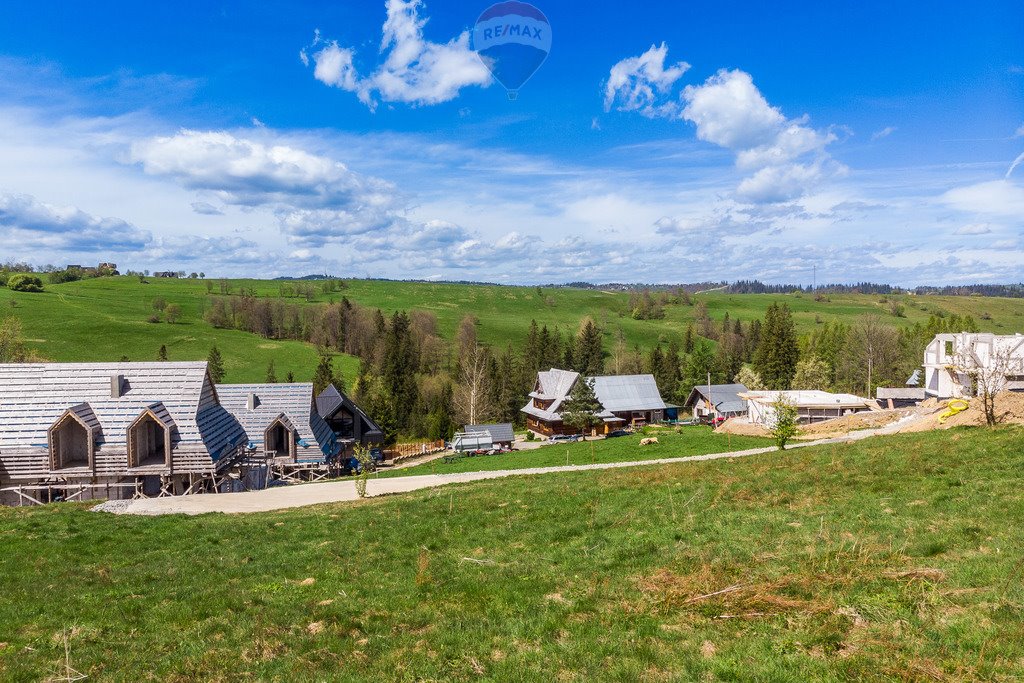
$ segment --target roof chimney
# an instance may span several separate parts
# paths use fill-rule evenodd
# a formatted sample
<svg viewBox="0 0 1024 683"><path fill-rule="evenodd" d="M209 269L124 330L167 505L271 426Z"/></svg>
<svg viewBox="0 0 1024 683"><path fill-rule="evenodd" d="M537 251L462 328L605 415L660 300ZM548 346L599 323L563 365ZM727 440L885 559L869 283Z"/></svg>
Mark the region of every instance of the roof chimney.
<svg viewBox="0 0 1024 683"><path fill-rule="evenodd" d="M254 410L259 404L259 400L258 396L254 393L250 392L247 397L247 402L246 406L248 410Z"/></svg>
<svg viewBox="0 0 1024 683"><path fill-rule="evenodd" d="M110 392L111 398L119 398L122 396L124 375L115 373L111 375Z"/></svg>

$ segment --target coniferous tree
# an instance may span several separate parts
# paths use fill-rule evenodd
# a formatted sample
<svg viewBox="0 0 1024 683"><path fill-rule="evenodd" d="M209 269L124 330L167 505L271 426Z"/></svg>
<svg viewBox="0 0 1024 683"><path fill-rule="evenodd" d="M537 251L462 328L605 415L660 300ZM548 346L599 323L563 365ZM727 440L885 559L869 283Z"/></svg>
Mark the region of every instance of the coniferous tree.
<svg viewBox="0 0 1024 683"><path fill-rule="evenodd" d="M660 393L664 396L666 388L666 382L663 376L664 366L664 355L659 344L652 348L647 360L647 369L654 377Z"/></svg>
<svg viewBox="0 0 1024 683"><path fill-rule="evenodd" d="M762 328L762 324L760 319L755 318L750 324L748 332L745 338L745 361L752 362L757 349L760 345Z"/></svg>
<svg viewBox="0 0 1024 683"><path fill-rule="evenodd" d="M707 341L702 340L696 343L694 352L688 356L683 384L684 390L688 391L695 386L707 384L708 373L711 373L711 383L721 383L721 377L713 348Z"/></svg>
<svg viewBox="0 0 1024 683"><path fill-rule="evenodd" d="M661 391L663 398L671 401L675 399L680 392L680 383L682 378L681 369L681 359L678 343L672 339L663 357L662 366L662 373L666 388Z"/></svg>
<svg viewBox="0 0 1024 683"><path fill-rule="evenodd" d="M225 375L225 371L222 358L218 348L215 344L211 348L208 354L207 363L208 372L214 384L218 384L222 382Z"/></svg>
<svg viewBox="0 0 1024 683"><path fill-rule="evenodd" d="M168 356L167 349L165 345L160 345L158 352L158 361L168 361Z"/></svg>
<svg viewBox="0 0 1024 683"><path fill-rule="evenodd" d="M695 336L694 324L690 323L687 327L684 337L683 349L683 353L690 354L694 352Z"/></svg>
<svg viewBox="0 0 1024 683"><path fill-rule="evenodd" d="M799 359L799 353L791 311L786 304L779 305L774 303L767 309L761 332L761 339L753 360L753 366L769 389L784 390L790 388L796 369L796 365Z"/></svg>
<svg viewBox="0 0 1024 683"><path fill-rule="evenodd" d="M581 326L575 342L575 347L572 358L574 362L571 368L585 375L592 376L602 374L604 366L604 356L601 331L591 319L586 318Z"/></svg>
<svg viewBox="0 0 1024 683"><path fill-rule="evenodd" d="M562 410L562 417L564 424L583 433L585 438L586 432L599 422L598 414L602 408L595 394L592 378L580 377L575 383Z"/></svg>
<svg viewBox="0 0 1024 683"><path fill-rule="evenodd" d="M409 317L404 311L398 311L393 314L386 331L380 373L386 398L391 402L391 409L397 430L402 431L409 424L411 412L407 407L415 405L417 398L417 386L415 374L418 363L416 352L410 332Z"/></svg>
<svg viewBox="0 0 1024 683"><path fill-rule="evenodd" d="M345 391L344 383L341 377L335 374L333 363L333 359L330 350L325 347L318 348L318 363L313 376L314 394L319 395L328 385L332 384L340 391Z"/></svg>
<svg viewBox="0 0 1024 683"><path fill-rule="evenodd" d="M294 375L292 371L289 371L286 376L285 381L287 383L294 383Z"/></svg>
<svg viewBox="0 0 1024 683"><path fill-rule="evenodd" d="M275 364L273 359L271 359L267 367L264 382L267 383L277 383L277 380L275 368Z"/></svg>

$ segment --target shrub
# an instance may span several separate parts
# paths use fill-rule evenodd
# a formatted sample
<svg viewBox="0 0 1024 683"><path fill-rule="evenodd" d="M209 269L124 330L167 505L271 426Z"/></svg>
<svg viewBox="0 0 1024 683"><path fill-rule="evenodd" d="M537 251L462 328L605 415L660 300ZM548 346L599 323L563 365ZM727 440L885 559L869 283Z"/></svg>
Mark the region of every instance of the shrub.
<svg viewBox="0 0 1024 683"><path fill-rule="evenodd" d="M152 309L159 311L163 311L167 306L167 301L160 296L152 301Z"/></svg>
<svg viewBox="0 0 1024 683"><path fill-rule="evenodd" d="M173 324L180 318L181 312L181 306L175 303L171 303L166 306L165 314L167 322Z"/></svg>
<svg viewBox="0 0 1024 683"><path fill-rule="evenodd" d="M796 407L781 395L772 405L775 412L775 417L771 432L780 451L784 449L789 440L798 434L798 413Z"/></svg>
<svg viewBox="0 0 1024 683"><path fill-rule="evenodd" d="M33 292L42 292L44 288L42 280L36 276L24 274L18 274L10 277L8 281L8 286L12 291Z"/></svg>
<svg viewBox="0 0 1024 683"><path fill-rule="evenodd" d="M155 314L150 315L148 319L149 324L150 323L159 323L161 322L161 318L159 314L157 313L153 313Z"/></svg>
<svg viewBox="0 0 1024 683"><path fill-rule="evenodd" d="M67 269L54 271L48 274L48 279L50 283L57 284L76 281L83 279L82 269L74 268Z"/></svg>

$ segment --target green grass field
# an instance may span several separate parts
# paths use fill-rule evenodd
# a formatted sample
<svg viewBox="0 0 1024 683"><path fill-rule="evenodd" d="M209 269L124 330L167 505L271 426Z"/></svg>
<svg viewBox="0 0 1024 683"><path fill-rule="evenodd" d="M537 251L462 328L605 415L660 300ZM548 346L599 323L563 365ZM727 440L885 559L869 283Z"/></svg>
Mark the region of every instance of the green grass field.
<svg viewBox="0 0 1024 683"><path fill-rule="evenodd" d="M33 294L0 289L0 317L12 314L21 318L31 345L48 358L60 361L118 360L124 354L132 360L155 360L159 345L166 344L171 360L196 360L205 358L210 346L216 342L224 355L229 381L262 381L267 364L273 357L281 380L290 369L298 379L310 379L315 365L315 350L304 343L264 340L242 332L214 329L201 319L207 283L200 280L149 279L148 285L131 276L88 280L48 286L45 293ZM574 333L583 316L590 316L604 328L606 350L610 350L620 328L629 342L647 350L657 343L680 338L695 314L692 306L668 305L664 320L633 320L628 314L628 294L572 289L544 289L539 296L534 287L517 287L351 280L342 292L319 293L315 301L339 300L343 295L366 307L379 307L386 311L417 309L435 312L442 335L451 338L461 318L470 313L480 318L479 339L497 346L522 344L531 320ZM1024 330L1024 300L975 297L896 297L906 305L906 318L890 317L879 295L830 295L830 300L819 302L809 295L733 295L714 292L700 295L715 320L726 314L747 321L761 317L769 303L782 300L792 306L799 333L807 333L822 321L854 322L864 313L878 313L893 325L909 325L939 311L973 315L983 330L1010 333ZM158 297L182 306L182 320L175 324L146 322L153 311L151 302ZM234 290L253 289L261 296L279 296L279 281L233 280ZM358 363L353 357L339 356L337 363L346 379L353 379Z"/></svg>
<svg viewBox="0 0 1024 683"><path fill-rule="evenodd" d="M1018 680L1024 673L1024 496L1020 484L1024 429L1008 427L906 435L718 461L497 480L359 502L260 515L138 518L92 513L77 504L0 510L0 680L56 680L73 668L96 680L433 680L594 681Z"/></svg>
<svg viewBox="0 0 1024 683"><path fill-rule="evenodd" d="M714 433L709 426L681 427L679 431L667 429L648 429L642 434L606 439L592 439L584 442L548 444L540 448L493 455L466 457L447 463L440 459L424 464L398 470L382 470L373 476L402 476L541 467L648 460L743 450L770 446L774 443L771 439ZM638 444L643 436L657 436L659 443L642 447Z"/></svg>

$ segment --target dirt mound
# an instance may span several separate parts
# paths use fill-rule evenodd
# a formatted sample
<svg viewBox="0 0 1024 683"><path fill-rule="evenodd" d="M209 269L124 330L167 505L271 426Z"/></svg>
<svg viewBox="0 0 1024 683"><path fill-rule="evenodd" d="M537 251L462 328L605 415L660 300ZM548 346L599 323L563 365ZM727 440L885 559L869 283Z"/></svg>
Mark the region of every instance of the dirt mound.
<svg viewBox="0 0 1024 683"><path fill-rule="evenodd" d="M730 418L716 428L714 433L748 436L771 436L769 430L740 418Z"/></svg>
<svg viewBox="0 0 1024 683"><path fill-rule="evenodd" d="M921 406L930 408L931 412L923 419L913 423L900 431L905 432L926 431L936 429L946 429L959 426L981 426L987 424L983 409L982 399L974 398L969 400L969 407L965 410L947 418L944 423L940 423L941 416L947 412L947 402L931 399ZM1001 423L1024 424L1024 394L1012 392L1002 392L996 396L995 407L996 416L1001 417Z"/></svg>
<svg viewBox="0 0 1024 683"><path fill-rule="evenodd" d="M826 436L842 435L857 430L881 428L913 413L915 409L900 409L898 410L888 410L866 411L810 424L800 425L797 439L817 439ZM718 433L751 436L771 436L770 430L742 419L733 418L726 421L715 430Z"/></svg>
<svg viewBox="0 0 1024 683"><path fill-rule="evenodd" d="M873 429L883 427L909 415L913 414L914 410L904 409L865 411L806 425L800 427L800 437L817 437L828 434L840 434L863 429Z"/></svg>

